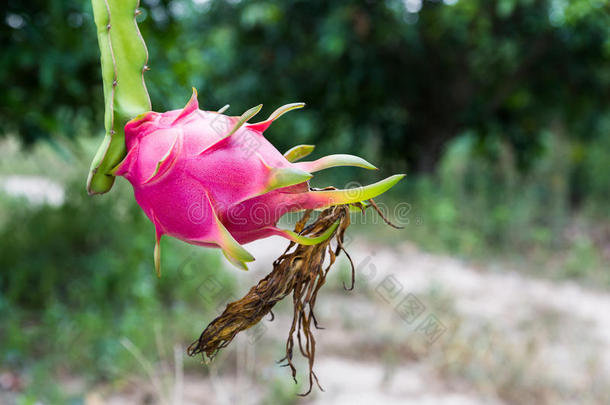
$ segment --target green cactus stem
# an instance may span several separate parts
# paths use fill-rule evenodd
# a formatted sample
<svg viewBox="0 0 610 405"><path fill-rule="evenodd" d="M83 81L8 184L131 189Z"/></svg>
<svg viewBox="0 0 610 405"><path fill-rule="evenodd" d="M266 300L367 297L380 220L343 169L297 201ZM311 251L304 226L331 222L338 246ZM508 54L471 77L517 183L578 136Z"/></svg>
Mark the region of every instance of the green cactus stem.
<svg viewBox="0 0 610 405"><path fill-rule="evenodd" d="M106 134L93 159L87 181L87 190L89 194L99 194L108 192L111 188L115 178L110 171L125 157L126 151L124 137L124 127L127 121L144 112L152 110L150 100L145 84L143 74L148 69L147 64L148 55L146 47L137 25L136 18L138 11L139 0L92 0L93 10L101 56L101 66L105 104L105 115L104 120Z"/></svg>

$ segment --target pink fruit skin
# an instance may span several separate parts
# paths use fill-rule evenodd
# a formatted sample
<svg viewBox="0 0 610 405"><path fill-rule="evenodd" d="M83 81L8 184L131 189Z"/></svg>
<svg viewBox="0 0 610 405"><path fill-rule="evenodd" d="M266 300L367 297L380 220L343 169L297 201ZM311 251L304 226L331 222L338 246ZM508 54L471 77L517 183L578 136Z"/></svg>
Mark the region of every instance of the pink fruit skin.
<svg viewBox="0 0 610 405"><path fill-rule="evenodd" d="M287 212L324 207L342 202L340 196L310 191L308 181L312 175L300 168L304 163L291 163L263 136L263 132L278 115L258 124L239 123L240 117L231 117L215 112L199 110L195 91L184 109L162 113L150 112L137 117L125 125L125 140L128 154L114 171L115 175L123 176L132 184L136 200L156 228L157 248L161 236L167 234L192 244L207 246L220 247L231 262L243 268L253 258L240 244L275 235L297 240L296 235L276 228L276 224L280 217ZM237 130L229 134L237 126Z"/></svg>

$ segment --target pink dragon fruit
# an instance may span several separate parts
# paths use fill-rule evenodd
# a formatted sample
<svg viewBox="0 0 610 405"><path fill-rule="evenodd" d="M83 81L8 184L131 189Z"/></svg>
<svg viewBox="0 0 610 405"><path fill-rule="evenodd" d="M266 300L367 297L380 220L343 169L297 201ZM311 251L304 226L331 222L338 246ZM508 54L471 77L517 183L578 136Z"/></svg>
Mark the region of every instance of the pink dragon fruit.
<svg viewBox="0 0 610 405"><path fill-rule="evenodd" d="M192 97L183 109L162 113L150 112L143 114L128 122L125 127L126 157L114 170L114 174L124 176L133 186L135 198L156 229L156 243L154 251L155 269L160 272L160 239L165 233L191 244L221 248L228 261L246 270L246 263L255 260L240 244L277 234L300 244L316 244L328 238L334 231L336 225L317 237L309 238L275 227L279 219L284 213L307 209L319 209L333 205L362 202L383 193L399 181L405 175L396 175L369 186L346 190L310 190L308 182L313 172L334 166L347 165L375 169L373 165L358 157L349 155L332 155L310 162L294 162L313 152L313 145L299 145L282 155L262 134L275 119L290 110L303 107L302 103L289 104L278 109L265 121L252 124L246 122L263 107L258 105L239 117L229 117L219 112L203 111L198 108L197 94L194 88Z"/></svg>

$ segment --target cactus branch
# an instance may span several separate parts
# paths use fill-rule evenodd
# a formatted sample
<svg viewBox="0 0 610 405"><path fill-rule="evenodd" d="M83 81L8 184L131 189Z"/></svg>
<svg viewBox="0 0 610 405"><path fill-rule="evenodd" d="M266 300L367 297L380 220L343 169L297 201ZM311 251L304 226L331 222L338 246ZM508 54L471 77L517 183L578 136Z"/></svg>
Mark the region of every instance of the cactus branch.
<svg viewBox="0 0 610 405"><path fill-rule="evenodd" d="M139 0L92 0L93 10L101 56L101 66L105 103L105 126L106 134L92 161L87 182L87 190L89 194L101 194L110 190L114 182L114 177L111 170L119 164L126 154L124 138L124 125L132 118L151 109L151 104L145 84L143 74L148 68L147 64L148 54L144 41L139 31L136 20Z"/></svg>

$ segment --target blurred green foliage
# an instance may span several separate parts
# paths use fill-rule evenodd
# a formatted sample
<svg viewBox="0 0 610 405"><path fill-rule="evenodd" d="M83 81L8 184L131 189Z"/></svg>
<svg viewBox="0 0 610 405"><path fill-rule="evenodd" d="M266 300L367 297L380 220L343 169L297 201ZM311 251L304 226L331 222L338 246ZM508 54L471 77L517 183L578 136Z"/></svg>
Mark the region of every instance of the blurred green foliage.
<svg viewBox="0 0 610 405"><path fill-rule="evenodd" d="M469 259L498 262L507 261L514 267L533 272L538 276L548 278L571 278L596 287L610 288L610 272L608 272L610 231L608 196L610 180L607 170L596 171L610 162L606 149L593 150L581 178L592 180L593 184L587 185L587 197L576 210L571 197L570 182L575 162L570 157L578 147L567 138L547 132L541 141L545 152L526 173L519 170L514 149L508 142L500 137L488 137L485 142L485 153L480 151L478 138L471 132L466 132L450 141L434 173L411 176L379 201L384 210L396 223L405 227L398 239L395 229L378 225L382 222L370 211L364 217L354 215L352 229L374 234L374 238L389 244L400 243L406 238L416 243L418 247L435 252L446 252ZM609 134L600 139L610 138Z"/></svg>
<svg viewBox="0 0 610 405"><path fill-rule="evenodd" d="M28 393L52 403L66 403L66 393L47 377L68 370L73 374L82 372L87 384L104 379L115 379L140 368L136 361L121 344L120 338L126 337L151 360L160 357L158 342L159 335L169 342L186 345L197 336L234 291L235 281L231 272L218 270L223 267L219 256L174 240L164 239L163 274L160 280L155 276L152 260L154 230L133 199L126 183L117 184L116 198L92 198L86 195L79 175L78 181L69 182L65 203L60 206L32 206L21 200L3 198L0 202L0 211L12 213L3 219L0 234L2 242L0 284L0 363L3 369L17 370L38 383L28 385Z"/></svg>
<svg viewBox="0 0 610 405"><path fill-rule="evenodd" d="M27 142L43 137L49 137L59 133L75 136L79 127L75 124L77 120L95 121L96 125L103 122L103 101L99 63L99 52L95 41L96 37L90 5L83 1L73 0L55 2L36 1L4 1L0 7L1 20L0 25L0 80L3 85L3 95L0 102L0 128L3 133L16 132Z"/></svg>
<svg viewBox="0 0 610 405"><path fill-rule="evenodd" d="M450 2L409 0L363 1L304 1L144 0L141 27L150 51L151 72L146 75L155 110L180 108L188 98L190 85L199 88L202 105L211 110L232 102L234 115L262 101L272 108L291 101L306 101L310 108L278 123L273 140L284 149L300 141L317 142L325 147L388 157L399 167L432 171L448 140L465 131L471 131L483 149L486 138L499 136L514 147L519 168L529 168L543 151L544 132L551 128L565 131L568 137L581 140L585 148L602 133L608 115L610 75L610 9L606 0L478 0ZM60 132L74 133L73 117L81 114L101 129L101 84L93 23L87 2L68 1L54 2L30 1L3 4L0 31L3 67L0 79L8 88L0 103L0 118L4 131L16 130L26 141Z"/></svg>

